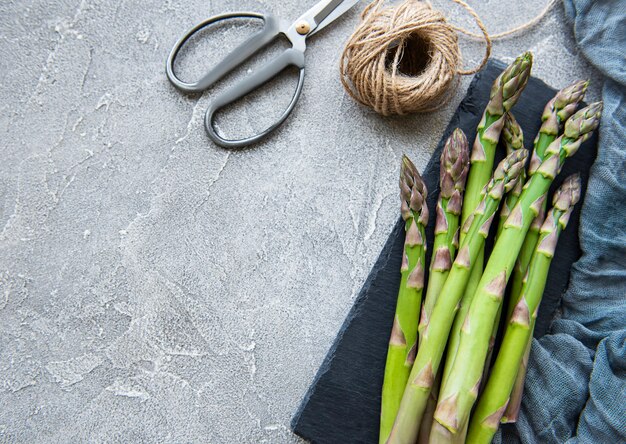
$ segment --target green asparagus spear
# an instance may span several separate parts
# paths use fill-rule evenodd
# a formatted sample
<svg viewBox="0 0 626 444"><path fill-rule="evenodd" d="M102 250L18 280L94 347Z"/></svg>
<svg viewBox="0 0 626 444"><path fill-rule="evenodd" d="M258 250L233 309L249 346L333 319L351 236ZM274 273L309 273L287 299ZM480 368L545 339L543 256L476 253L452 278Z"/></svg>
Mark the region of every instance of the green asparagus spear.
<svg viewBox="0 0 626 444"><path fill-rule="evenodd" d="M516 378L516 374L532 334L532 328L543 293L551 263L560 233L565 229L574 206L580 198L580 177L574 174L566 179L553 198L553 206L540 230L540 237L534 253L523 285L522 296L515 307L507 328L500 350L484 391L480 397L470 424L467 442L489 444L497 430L500 420L508 402Z"/></svg>
<svg viewBox="0 0 626 444"><path fill-rule="evenodd" d="M534 217L538 214L550 185L562 167L565 160L576 152L582 142L590 137L593 130L598 126L602 105L599 101L575 113L566 123L564 134L553 142L546 150L545 160L539 165L525 185L519 200L504 225L503 230L495 245L479 284L478 289L472 301L461 332L461 338L455 359L454 366L442 387L438 404L435 414L435 420L455 434L463 431L473 405L476 400L494 319L501 303L508 279L527 232Z"/></svg>
<svg viewBox="0 0 626 444"><path fill-rule="evenodd" d="M405 241L401 272L401 281L397 301L396 310L388 350L384 378L382 396L380 434L380 442L384 443L387 439L394 421L414 360L417 346L417 329L424 282L425 252L426 248L424 231L429 217L426 203L427 189L418 171L408 157L404 156L402 162L400 180L401 210L402 217L405 222Z"/></svg>
<svg viewBox="0 0 626 444"><path fill-rule="evenodd" d="M388 443L413 443L417 440L418 431L435 377L438 371L450 328L454 319L455 309L461 297L468 278L470 268L485 240L495 213L504 194L514 186L527 157L526 150L519 150L506 158L498 165L491 180L484 189L484 197L472 215L464 225L463 230L467 233L440 294L436 301L429 323L423 333L423 340L420 346L389 438Z"/></svg>
<svg viewBox="0 0 626 444"><path fill-rule="evenodd" d="M589 81L578 81L566 87L557 93L555 97L546 105L542 118L543 123L535 140L535 160L530 163L534 166L543 160L545 149L557 136L562 123L572 115L585 94ZM511 315L512 309L519 300L523 280L539 237L539 230L544 220L546 208L545 200L540 214L532 223L516 262L511 279L511 287L507 315L508 320ZM503 417L503 422L515 422L518 416L526 371L525 363L527 362L530 351L530 342L527 348L527 352L520 368L512 395Z"/></svg>
<svg viewBox="0 0 626 444"><path fill-rule="evenodd" d="M534 317L531 322L530 333L525 352L517 372L517 374L510 397L501 420L502 423L515 423L518 418L522 399L528 362L530 354L535 323Z"/></svg>
<svg viewBox="0 0 626 444"><path fill-rule="evenodd" d="M529 172L534 171L544 159L546 149L557 137L562 125L575 111L578 105L584 96L589 82L585 81L578 81L560 90L546 105L542 117L543 122L534 142L534 150L530 160ZM512 300L507 311L507 320L510 316L512 308L519 298L522 282L539 236L539 229L543 221L543 217L530 228L521 250L513 272L511 287ZM545 200L541 213L545 213L546 207Z"/></svg>
<svg viewBox="0 0 626 444"><path fill-rule="evenodd" d="M442 152L440 160L440 192L437 205L435 235L427 291L422 309L418 332L421 340L437 298L447 278L458 247L459 233L459 221L466 179L469 166L469 148L467 138L461 129L457 128L447 140ZM437 398L436 393L440 376L433 388L420 430L419 443L427 443Z"/></svg>
<svg viewBox="0 0 626 444"><path fill-rule="evenodd" d="M437 403L439 388L441 383L442 369L440 369L436 375L421 422L418 433L417 444L429 444L433 442L433 437L431 433L431 428L436 422L434 419L434 414Z"/></svg>
<svg viewBox="0 0 626 444"><path fill-rule="evenodd" d="M561 90L546 104L541 118L543 122L535 139L534 144L534 151L531 156L530 169L536 169L543 161L547 147L556 139L562 126L574 113L578 105L583 98L587 89L589 81L577 81Z"/></svg>
<svg viewBox="0 0 626 444"><path fill-rule="evenodd" d="M538 241L541 227L545 220L546 205L544 199L544 203L539 210L539 214L535 217L529 229L513 269L512 282L511 289L509 294L506 317L507 321L510 319L513 309L520 299L522 290L523 279L519 279L519 274L523 268L527 271L533 253ZM527 347L527 352L519 368L516 381L510 401L503 416L503 422L516 422L521 404L521 399L526 372L526 366L530 351L530 340ZM534 321L531 330L534 330Z"/></svg>
<svg viewBox="0 0 626 444"><path fill-rule="evenodd" d="M465 444L465 435L464 430L460 433L454 435L446 428L433 418L433 419L429 436L430 438L428 444Z"/></svg>
<svg viewBox="0 0 626 444"><path fill-rule="evenodd" d="M523 132L513 115L509 112L506 116L504 127L502 133L502 138L508 154L515 150L523 148ZM507 217L519 199L524 184L526 180L526 171L524 168L520 174L520 178L513 189L506 195L499 216L499 220L496 237L500 235ZM487 355L484 366L482 380L486 380L490 369L493 351L500 324L502 305L501 305L495 318L489 343ZM463 322L461 317L457 317L453 327L457 333L457 337L460 337L460 331ZM465 433L463 433L463 441L464 443Z"/></svg>
<svg viewBox="0 0 626 444"><path fill-rule="evenodd" d="M516 150L524 147L524 142L523 131L513 115L509 112L506 116L503 130L501 136L508 154ZM500 212L497 233L499 235L503 228L504 222L517 202L522 191L522 188L526 180L526 172L524 169L515 187L507 194Z"/></svg>
<svg viewBox="0 0 626 444"><path fill-rule="evenodd" d="M523 148L523 132L513 115L509 112L506 116L505 124L503 129L502 136L507 152L510 153L515 150ZM506 219L517 202L522 191L523 185L526 180L526 171L524 168L520 174L520 178L514 188L507 194L500 212L499 222L496 237L501 233ZM489 371L494 346L500 323L502 306L501 305L494 322L489 344L489 348L485 362L483 373L483 380L485 380ZM459 322L459 330L463 323Z"/></svg>
<svg viewBox="0 0 626 444"><path fill-rule="evenodd" d="M505 115L517 101L529 78L532 65L532 55L529 51L521 55L497 78L492 87L490 98L479 125L471 156L471 165L463 204L462 223L466 221L480 200L480 191L488 181L491 176L497 144L505 122ZM476 259L473 263L470 277L461 300L457 318L464 318L482 273L484 261L484 250L481 246ZM452 330L449 341L445 367L442 381L445 382L458 347L460 326ZM461 243L463 240L463 233L461 233Z"/></svg>
<svg viewBox="0 0 626 444"><path fill-rule="evenodd" d="M529 78L532 64L532 56L531 52L525 52L506 68L494 82L490 94L490 98L477 129L477 134L471 154L471 166L467 182L462 213L462 222L468 219L480 201L481 191L488 181L492 174L496 147L504 124L505 115L517 101Z"/></svg>
<svg viewBox="0 0 626 444"><path fill-rule="evenodd" d="M441 155L440 176L440 193L436 210L436 219L435 234L428 286L418 330L421 338L426 327L437 297L441 290L450 270L458 245L459 220L463 198L463 193L469 165L469 150L467 138L461 129L457 128L447 140Z"/></svg>
<svg viewBox="0 0 626 444"><path fill-rule="evenodd" d="M470 282L474 274L472 270L472 276L461 301L461 307L455 318L449 339L444 371L444 381L451 371L459 341L464 317L469 309L469 303L478 283L482 270L482 264L478 274L478 281ZM509 111L505 116L504 125L501 134L508 154L523 147L523 136L522 129ZM464 444L465 433L461 433L453 437L450 431L437 422L432 420L427 424L423 422L422 427L427 426L431 428L428 434L431 444L435 444L441 442L450 443L454 442ZM506 217L519 198L526 176L525 168L520 171L520 176L515 186L507 194L500 211L498 230L498 235L502 228ZM492 333L489 352L486 359L485 372L491 359L490 355L494 345L499 323L500 316L497 316ZM420 430L420 436L427 434ZM432 396L428 403L432 402ZM431 409L429 404L429 414ZM434 416L434 408L432 412Z"/></svg>

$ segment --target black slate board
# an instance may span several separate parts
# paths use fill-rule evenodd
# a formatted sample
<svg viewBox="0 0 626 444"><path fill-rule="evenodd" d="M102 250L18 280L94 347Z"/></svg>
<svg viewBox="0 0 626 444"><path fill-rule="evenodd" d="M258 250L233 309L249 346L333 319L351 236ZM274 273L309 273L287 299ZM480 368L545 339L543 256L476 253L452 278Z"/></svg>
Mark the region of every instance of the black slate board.
<svg viewBox="0 0 626 444"><path fill-rule="evenodd" d="M400 264L404 238L403 223L399 219L316 376L292 421L292 428L296 434L314 443L326 444L378 443L380 396L389 334L391 329L400 277ZM438 195L439 158L445 140L456 127L462 128L471 142L475 136L475 130L488 99L491 84L506 66L501 62L491 61L472 81L466 96L457 109L423 175L429 191L428 205L431 209L427 235L428 244L432 246L436 200ZM578 236L578 229L581 204L577 204L567 229L560 238L558 250L549 274L548 282L536 324L535 337L545 334L558 306L560 298L567 287L571 266L581 255ZM541 123L540 118L544 106L555 94L555 90L536 78L531 78L518 103L513 110L516 118L524 130L526 147L530 148ZM570 174L579 171L585 189L589 172L597 151L597 139L596 135L584 144L576 155L567 161L561 173L553 185L551 192ZM503 156L504 149L498 149L499 161Z"/></svg>

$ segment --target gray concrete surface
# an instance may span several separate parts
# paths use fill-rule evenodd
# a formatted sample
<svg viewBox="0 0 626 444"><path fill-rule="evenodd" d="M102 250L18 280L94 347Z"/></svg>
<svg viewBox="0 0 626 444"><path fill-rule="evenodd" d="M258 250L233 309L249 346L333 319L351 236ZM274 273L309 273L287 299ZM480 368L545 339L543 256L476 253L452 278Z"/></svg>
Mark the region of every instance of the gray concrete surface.
<svg viewBox="0 0 626 444"><path fill-rule="evenodd" d="M252 149L230 152L209 144L201 121L211 93L186 97L172 88L164 76L164 62L172 44L186 28L209 15L229 10L272 10L286 18L295 18L313 1L273 2L249 1L162 1L26 0L0 3L0 126L2 146L0 168L0 443L135 442L287 443L299 441L289 430L290 420L398 216L397 179L400 156L405 151L423 168L470 79L465 77L453 101L438 113L400 118L383 118L355 104L343 91L338 78L338 56L364 4L311 40L303 98L287 124L272 138ZM560 6L531 33L494 44L494 56L508 61L527 48L537 56L534 73L556 88L582 76L598 79L578 53ZM229 134L258 130L287 103L291 77L268 86L269 97L257 94L220 118L220 127ZM518 2L494 0L473 3L492 32L502 31L539 11L545 0ZM207 66L249 27L241 25L211 33L212 41L186 53L179 69L189 78ZM460 39L467 65L480 61L482 44ZM456 23L471 26L469 18L449 2L435 1ZM211 91L222 89L238 77L233 75ZM600 87L596 80L589 94L595 98Z"/></svg>

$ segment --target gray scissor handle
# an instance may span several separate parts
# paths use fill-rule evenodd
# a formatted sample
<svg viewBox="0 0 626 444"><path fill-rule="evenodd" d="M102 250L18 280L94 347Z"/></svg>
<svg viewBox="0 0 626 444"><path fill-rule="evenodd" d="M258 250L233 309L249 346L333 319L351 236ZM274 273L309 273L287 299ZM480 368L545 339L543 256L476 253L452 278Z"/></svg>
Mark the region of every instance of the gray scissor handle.
<svg viewBox="0 0 626 444"><path fill-rule="evenodd" d="M266 137L286 120L293 109L302 91L304 79L304 53L293 48L286 50L272 61L253 73L231 88L218 95L208 108L205 115L205 128L210 139L215 143L223 147L232 148L243 147L257 142ZM243 139L233 140L225 139L218 134L214 126L214 116L217 111L229 104L237 100L271 80L289 66L299 67L299 78L295 92L288 106L276 122L259 134Z"/></svg>
<svg viewBox="0 0 626 444"><path fill-rule="evenodd" d="M281 32L279 19L272 15L267 15L251 12L233 12L214 16L203 21L192 28L175 44L167 60L166 67L166 74L171 83L180 90L191 93L203 91L240 65L257 52L277 38ZM264 25L261 30L253 34L236 48L209 72L196 82L185 82L179 79L174 72L173 64L181 48L193 35L211 25L220 21L239 18L254 18L263 20Z"/></svg>
<svg viewBox="0 0 626 444"><path fill-rule="evenodd" d="M180 90L191 93L203 91L240 65L261 49L266 46L282 34L286 36L294 47L288 49L267 64L215 98L207 110L205 117L205 128L210 139L215 143L221 146L230 148L247 146L260 140L265 137L284 122L293 109L301 93L304 79L304 37L297 36L302 40L296 42L286 31L286 26L276 17L270 14L265 15L251 12L236 12L218 15L205 20L192 28L175 44L167 60L166 67L166 74L171 83ZM281 115L278 121L259 134L241 140L230 140L222 138L216 131L214 125L214 116L217 111L242 97L261 86L279 74L290 65L299 68L299 78L295 92L287 108ZM175 59L183 45L195 34L211 24L224 20L239 18L256 18L264 20L264 26L236 48L209 72L196 82L184 82L175 75L173 67Z"/></svg>

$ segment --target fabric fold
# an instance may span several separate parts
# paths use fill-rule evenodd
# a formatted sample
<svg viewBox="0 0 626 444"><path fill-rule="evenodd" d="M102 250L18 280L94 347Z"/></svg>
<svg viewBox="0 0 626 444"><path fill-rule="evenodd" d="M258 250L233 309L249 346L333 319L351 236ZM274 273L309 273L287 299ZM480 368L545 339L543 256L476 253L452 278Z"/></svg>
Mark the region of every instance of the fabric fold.
<svg viewBox="0 0 626 444"><path fill-rule="evenodd" d="M607 77L602 92L604 108L599 134L599 147L597 160L592 168L586 197L581 216L580 239L583 256L572 267L569 287L562 299L558 317L553 322L549 333L533 342L520 417L515 426L501 430L493 442L500 443L609 443L626 442L626 410L623 403L626 398L626 59L626 9L622 0L564 0L566 12L573 25L575 37L583 55Z"/></svg>

